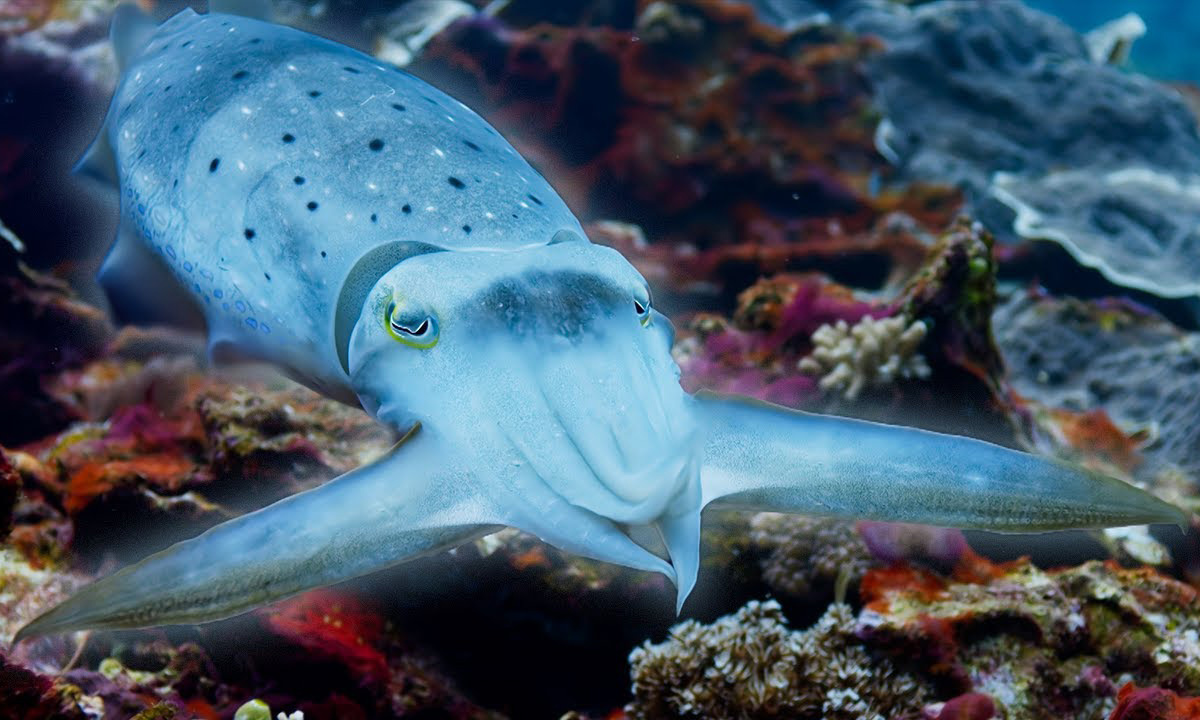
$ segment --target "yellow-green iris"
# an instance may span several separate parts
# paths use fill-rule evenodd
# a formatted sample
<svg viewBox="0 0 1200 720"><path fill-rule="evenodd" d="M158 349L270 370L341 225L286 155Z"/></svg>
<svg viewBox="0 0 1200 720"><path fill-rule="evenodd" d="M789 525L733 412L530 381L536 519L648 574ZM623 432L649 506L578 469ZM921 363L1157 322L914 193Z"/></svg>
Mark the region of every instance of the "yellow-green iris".
<svg viewBox="0 0 1200 720"><path fill-rule="evenodd" d="M433 314L424 315L420 317L399 312L397 303L393 301L388 306L386 312L386 325L389 332L394 339L408 346L420 349L427 349L433 347L439 340L439 327L437 319Z"/></svg>

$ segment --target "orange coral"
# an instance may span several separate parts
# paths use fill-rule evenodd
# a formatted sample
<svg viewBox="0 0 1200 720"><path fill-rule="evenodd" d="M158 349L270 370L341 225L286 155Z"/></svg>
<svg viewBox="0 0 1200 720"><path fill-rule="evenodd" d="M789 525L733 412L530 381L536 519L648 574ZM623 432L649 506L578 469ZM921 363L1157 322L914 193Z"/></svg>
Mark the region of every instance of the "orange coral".
<svg viewBox="0 0 1200 720"><path fill-rule="evenodd" d="M902 593L915 595L923 602L931 602L945 597L946 582L939 576L927 570L904 564L883 568L876 568L869 570L863 579L859 592L867 609L886 614L889 610L889 597L894 593Z"/></svg>
<svg viewBox="0 0 1200 720"><path fill-rule="evenodd" d="M1134 471L1142 462L1139 452L1139 444L1136 438L1125 433L1113 422L1103 407L1081 412L1055 408L1050 410L1050 416L1071 447L1088 455L1098 455L1128 472Z"/></svg>
<svg viewBox="0 0 1200 720"><path fill-rule="evenodd" d="M77 514L97 497L123 485L137 483L147 483L154 487L174 491L180 489L197 469L193 462L177 455L159 453L145 455L122 461L98 461L85 463L70 476L67 495L64 500L64 509L71 515Z"/></svg>
<svg viewBox="0 0 1200 720"><path fill-rule="evenodd" d="M1200 697L1183 697L1171 690L1155 687L1140 688L1130 681L1122 686L1118 694L1118 703L1110 715L1108 720L1200 720Z"/></svg>

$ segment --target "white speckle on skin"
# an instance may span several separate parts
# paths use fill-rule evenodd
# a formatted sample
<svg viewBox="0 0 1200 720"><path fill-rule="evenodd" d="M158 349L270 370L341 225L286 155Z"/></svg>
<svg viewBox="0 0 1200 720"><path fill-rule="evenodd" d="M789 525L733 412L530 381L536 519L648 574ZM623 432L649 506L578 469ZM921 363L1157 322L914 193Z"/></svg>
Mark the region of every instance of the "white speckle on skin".
<svg viewBox="0 0 1200 720"><path fill-rule="evenodd" d="M237 163L237 166L239 170L244 171L246 170L246 166L244 162L239 160Z"/></svg>
<svg viewBox="0 0 1200 720"><path fill-rule="evenodd" d="M426 212L432 212L436 211L436 207L432 205L425 207Z"/></svg>
<svg viewBox="0 0 1200 720"><path fill-rule="evenodd" d="M378 186L373 182L368 182L367 184L366 182L366 187L370 190L374 191L378 190Z"/></svg>
<svg viewBox="0 0 1200 720"><path fill-rule="evenodd" d="M200 72L202 68L202 65L196 65L194 69L195 72Z"/></svg>
<svg viewBox="0 0 1200 720"><path fill-rule="evenodd" d="M288 70L293 72L297 72L298 68L294 65L290 64L286 66Z"/></svg>
<svg viewBox="0 0 1200 720"><path fill-rule="evenodd" d="M439 148L434 148L432 152L440 158L444 158L445 157L445 153Z"/></svg>
<svg viewBox="0 0 1200 720"><path fill-rule="evenodd" d="M485 217L490 220L495 218L495 215L491 212L485 212Z"/></svg>
<svg viewBox="0 0 1200 720"><path fill-rule="evenodd" d="M343 111L339 110L335 110L334 114L339 118L343 119L345 118L345 114Z"/></svg>
<svg viewBox="0 0 1200 720"><path fill-rule="evenodd" d="M242 114L246 115L250 115L253 111L247 106L242 106L241 109Z"/></svg>

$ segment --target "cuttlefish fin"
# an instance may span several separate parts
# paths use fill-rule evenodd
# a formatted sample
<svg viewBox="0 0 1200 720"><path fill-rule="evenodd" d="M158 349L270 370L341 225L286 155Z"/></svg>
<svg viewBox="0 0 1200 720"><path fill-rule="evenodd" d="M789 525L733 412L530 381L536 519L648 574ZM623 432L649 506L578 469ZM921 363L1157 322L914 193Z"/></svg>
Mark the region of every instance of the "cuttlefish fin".
<svg viewBox="0 0 1200 720"><path fill-rule="evenodd" d="M210 0L208 7L210 13L229 14L269 22L273 20L274 13L271 0Z"/></svg>
<svg viewBox="0 0 1200 720"><path fill-rule="evenodd" d="M195 300L181 284L163 259L150 248L128 221L122 220L114 243L105 258L98 274L99 282L104 289L114 313L121 322L137 324L164 324L199 330L205 327L204 317Z"/></svg>
<svg viewBox="0 0 1200 720"><path fill-rule="evenodd" d="M127 69L142 51L157 28L157 24L150 15L131 3L125 3L117 6L113 14L110 29L110 40L119 69L122 73Z"/></svg>
<svg viewBox="0 0 1200 720"><path fill-rule="evenodd" d="M706 436L701 481L705 503L731 507L838 516L1007 532L1038 532L1058 529L1112 527L1156 523L1186 524L1190 518L1184 511L1128 483L1064 462L1024 453L979 440L909 428L800 412L765 403L704 393L696 397Z"/></svg>
<svg viewBox="0 0 1200 720"><path fill-rule="evenodd" d="M219 525L193 539L179 543L89 585L21 629L13 640L82 629L129 628L206 622L232 616L303 591L343 581L449 547L498 528L497 515L470 469L459 465L435 435L414 430L399 447L373 463L343 475L323 485Z"/></svg>

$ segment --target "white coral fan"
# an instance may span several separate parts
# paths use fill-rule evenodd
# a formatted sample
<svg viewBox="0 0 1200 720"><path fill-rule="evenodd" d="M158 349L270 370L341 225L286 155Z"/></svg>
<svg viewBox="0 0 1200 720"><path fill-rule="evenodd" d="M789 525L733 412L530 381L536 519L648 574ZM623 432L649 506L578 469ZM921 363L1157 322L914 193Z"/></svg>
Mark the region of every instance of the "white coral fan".
<svg viewBox="0 0 1200 720"><path fill-rule="evenodd" d="M820 387L825 391L840 390L847 400L855 400L865 387L886 385L898 378L927 378L930 374L930 367L917 349L927 333L926 324L900 316L878 319L867 316L851 327L842 319L834 325L824 324L811 335L814 348L810 355L800 360L798 367L802 372L821 376Z"/></svg>

